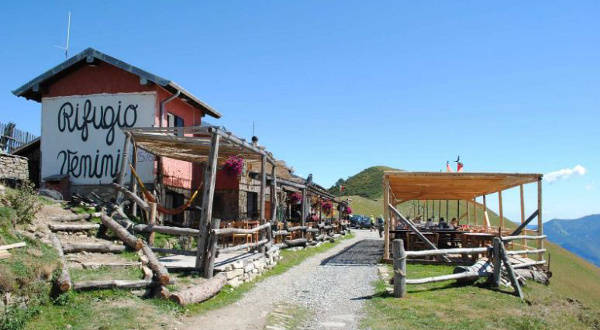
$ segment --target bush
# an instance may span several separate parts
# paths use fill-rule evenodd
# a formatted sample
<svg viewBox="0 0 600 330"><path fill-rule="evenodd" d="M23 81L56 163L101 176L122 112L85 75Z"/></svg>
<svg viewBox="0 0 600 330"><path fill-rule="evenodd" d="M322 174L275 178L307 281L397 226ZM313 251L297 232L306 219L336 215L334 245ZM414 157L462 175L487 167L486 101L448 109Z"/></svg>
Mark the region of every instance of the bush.
<svg viewBox="0 0 600 330"><path fill-rule="evenodd" d="M12 191L8 191L1 201L4 206L14 209L16 216L12 220L13 224L30 224L34 218L36 213L41 209L42 205L35 190L35 186L31 183L27 181L22 184L20 188Z"/></svg>

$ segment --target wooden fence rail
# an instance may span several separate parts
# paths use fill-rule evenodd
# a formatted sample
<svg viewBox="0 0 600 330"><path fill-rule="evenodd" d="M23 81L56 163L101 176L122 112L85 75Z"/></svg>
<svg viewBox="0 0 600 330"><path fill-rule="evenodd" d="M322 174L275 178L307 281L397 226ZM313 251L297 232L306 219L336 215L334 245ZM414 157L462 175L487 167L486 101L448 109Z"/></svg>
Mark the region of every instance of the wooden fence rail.
<svg viewBox="0 0 600 330"><path fill-rule="evenodd" d="M400 239L393 240L392 245L394 272L394 297L404 297L406 294L406 284L421 284L462 279L475 280L481 277L492 277L494 283L499 284L501 274L500 269L503 265L515 291L522 300L523 294L515 274L514 269L546 264L546 260L517 264L511 264L508 256L520 254L534 254L547 252L545 249L507 251L504 246L503 242L522 239L527 240L537 240L546 238L546 235L533 236L531 235L521 235L517 236L495 237L493 246L473 248L464 248L442 249L415 251L404 251L404 241ZM406 258L411 257L434 256L454 254L470 254L487 253L490 255L493 263L493 273L487 268L490 262L479 264L479 262L460 273L436 276L414 279L407 279Z"/></svg>

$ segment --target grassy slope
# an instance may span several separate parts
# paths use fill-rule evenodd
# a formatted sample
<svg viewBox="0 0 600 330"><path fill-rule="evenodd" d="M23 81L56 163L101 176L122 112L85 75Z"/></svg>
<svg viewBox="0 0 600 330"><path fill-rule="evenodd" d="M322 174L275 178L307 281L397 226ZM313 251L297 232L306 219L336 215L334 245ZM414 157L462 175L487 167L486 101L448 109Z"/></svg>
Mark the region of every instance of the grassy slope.
<svg viewBox="0 0 600 330"><path fill-rule="evenodd" d="M600 324L600 314L597 308L591 308L557 293L553 285L547 286L531 282L523 289L528 303L523 303L507 289L494 290L486 287L482 280L475 285L460 286L452 282L442 282L419 285L408 285L406 298L397 299L389 294L385 282L380 280L376 285L376 295L367 302L367 316L361 324L364 328L377 329L403 328L410 329L420 328L441 329L575 329L599 328ZM453 267L437 265L415 265L409 264L407 270L409 277L418 278L452 273ZM388 274L392 274L389 266Z"/></svg>
<svg viewBox="0 0 600 330"><path fill-rule="evenodd" d="M357 195L369 198L375 198L382 195L382 189L381 180L383 176L383 171L388 170L393 170L395 169L385 166L372 166L350 177L344 181L343 185L345 188L343 194L346 195ZM335 195L340 195L339 187L333 186L328 190Z"/></svg>

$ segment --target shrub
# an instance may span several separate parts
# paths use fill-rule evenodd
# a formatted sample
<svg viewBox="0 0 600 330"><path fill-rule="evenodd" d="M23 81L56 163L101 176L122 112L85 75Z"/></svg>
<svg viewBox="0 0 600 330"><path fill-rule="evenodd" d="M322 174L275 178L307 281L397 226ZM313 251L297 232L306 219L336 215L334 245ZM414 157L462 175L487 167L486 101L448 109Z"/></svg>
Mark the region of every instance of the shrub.
<svg viewBox="0 0 600 330"><path fill-rule="evenodd" d="M35 216L42 206L33 184L29 182L24 182L21 187L13 191L8 191L1 201L4 206L14 209L16 215L12 219L13 224L26 224L31 223Z"/></svg>

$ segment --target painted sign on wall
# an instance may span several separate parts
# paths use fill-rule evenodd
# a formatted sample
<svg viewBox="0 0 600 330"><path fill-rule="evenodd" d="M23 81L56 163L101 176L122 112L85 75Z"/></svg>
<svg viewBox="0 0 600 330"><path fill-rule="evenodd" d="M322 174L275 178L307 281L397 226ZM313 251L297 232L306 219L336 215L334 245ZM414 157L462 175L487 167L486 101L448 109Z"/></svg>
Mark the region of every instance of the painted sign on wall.
<svg viewBox="0 0 600 330"><path fill-rule="evenodd" d="M140 127L150 127L154 124L156 100L156 94L152 92L140 93L102 94L45 98L42 101L42 139L41 143L42 167L42 178L58 174L69 174L72 184L110 184L120 171L124 138L121 128ZM150 156L138 160L138 171L144 182L151 182L153 178L153 162L154 158ZM128 183L129 170L126 178Z"/></svg>

